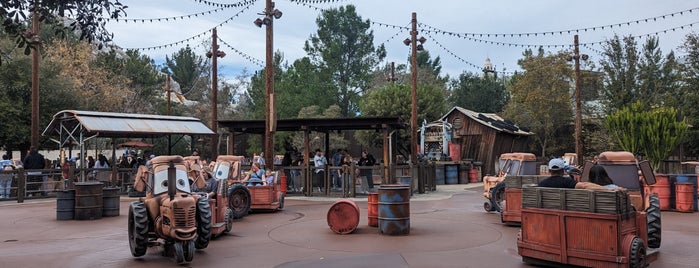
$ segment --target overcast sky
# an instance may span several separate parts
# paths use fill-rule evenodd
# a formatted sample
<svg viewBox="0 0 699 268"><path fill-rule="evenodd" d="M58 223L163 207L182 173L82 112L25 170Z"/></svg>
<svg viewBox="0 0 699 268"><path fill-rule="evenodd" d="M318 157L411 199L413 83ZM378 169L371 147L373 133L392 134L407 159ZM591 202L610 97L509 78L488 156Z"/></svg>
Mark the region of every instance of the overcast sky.
<svg viewBox="0 0 699 268"><path fill-rule="evenodd" d="M680 57L682 53L677 49L686 34L699 30L699 6L699 2L691 0L613 0L564 1L542 0L499 0L479 1L449 0L379 0L331 1L325 3L315 0L303 1L306 5L290 0L276 0L276 8L283 12L283 16L274 22L274 50L282 52L289 63L304 56L303 44L317 29L315 21L321 12L314 8L324 9L353 4L363 20L371 20L375 46L384 43L388 51L386 63L406 64L409 50L401 41L409 36L409 30L385 25L410 27L411 12L416 12L419 23L433 27L418 26L419 35L428 39L424 46L432 56L441 58L443 71L453 77L465 71L479 73L486 58L490 58L498 71L510 72L518 70L517 62L525 48L517 45L572 45L574 33L567 30L586 29L578 32L580 42L587 45L581 47L581 52L590 55L590 61L598 62L601 57L597 54L603 47L599 44L589 44L603 41L615 34L641 36L657 32L664 54L673 49ZM198 12L206 12L218 8L195 0L121 0L128 6L126 19L146 19L146 22L109 22L108 29L114 33L114 44L124 48L159 48L141 51L155 60L157 64L163 64L165 55L169 55L189 44L201 55L210 49L199 44L212 38L209 29L218 26L218 36L230 46L254 59L265 61L265 28L258 28L252 23L265 6L265 0L253 1L249 8L235 7L195 16ZM219 44L227 56L219 61L220 73L231 79L246 69L250 72L263 68L240 55L224 44ZM168 18L188 15L192 18L172 20L149 20L159 18ZM545 47L549 51L558 51L572 47ZM207 3L234 4L240 1L217 1ZM188 41L164 48L157 47L189 39ZM663 18L659 16L686 11L692 11ZM539 33L556 32L552 34L517 35L521 33ZM467 33L483 33L483 36L464 35ZM614 24L633 22L620 27ZM468 36L482 41L467 40ZM450 32L462 36L450 35L443 32ZM505 37L491 35L505 33ZM613 27L598 28L609 25ZM695 23L691 26L679 27Z"/></svg>

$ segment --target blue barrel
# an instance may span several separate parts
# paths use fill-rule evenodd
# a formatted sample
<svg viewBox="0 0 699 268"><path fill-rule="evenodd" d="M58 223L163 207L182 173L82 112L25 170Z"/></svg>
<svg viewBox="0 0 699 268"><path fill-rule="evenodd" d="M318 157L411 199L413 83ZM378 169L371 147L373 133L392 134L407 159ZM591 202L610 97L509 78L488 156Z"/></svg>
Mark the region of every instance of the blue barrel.
<svg viewBox="0 0 699 268"><path fill-rule="evenodd" d="M388 235L408 235L410 231L410 189L408 185L398 185L381 185L378 190L379 197L378 208L378 226L381 234Z"/></svg>
<svg viewBox="0 0 699 268"><path fill-rule="evenodd" d="M74 220L75 196L75 190L66 190L57 192L57 205L56 214L57 220Z"/></svg>
<svg viewBox="0 0 699 268"><path fill-rule="evenodd" d="M458 170L458 165L446 165L445 168L445 176L446 184L458 184L458 179L459 175Z"/></svg>
<svg viewBox="0 0 699 268"><path fill-rule="evenodd" d="M437 185L441 185L445 184L445 167L446 166L437 164L435 170L435 184Z"/></svg>

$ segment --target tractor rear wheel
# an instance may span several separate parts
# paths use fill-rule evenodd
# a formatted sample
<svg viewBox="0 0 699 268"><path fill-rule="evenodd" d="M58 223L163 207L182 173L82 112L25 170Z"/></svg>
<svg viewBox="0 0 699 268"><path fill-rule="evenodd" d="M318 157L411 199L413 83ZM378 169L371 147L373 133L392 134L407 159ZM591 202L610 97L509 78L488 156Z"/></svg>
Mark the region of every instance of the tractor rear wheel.
<svg viewBox="0 0 699 268"><path fill-rule="evenodd" d="M211 238L211 234L212 219L211 208L208 201L208 198L199 198L197 204L196 216L197 232L197 237L195 243L196 249L203 249L207 247Z"/></svg>
<svg viewBox="0 0 699 268"><path fill-rule="evenodd" d="M142 202L136 201L131 203L129 208L128 225L128 233L130 249L133 256L138 257L142 256L146 253L148 244L148 229L149 227L147 210L145 206Z"/></svg>
<svg viewBox="0 0 699 268"><path fill-rule="evenodd" d="M659 248L661 244L661 214L660 207L659 198L657 194L650 194L649 197L649 206L646 210L647 228L647 239L648 247L653 248Z"/></svg>
<svg viewBox="0 0 699 268"><path fill-rule="evenodd" d="M225 226L224 233L229 233L232 229L233 216L233 212L231 208L226 208L226 211L224 216Z"/></svg>
<svg viewBox="0 0 699 268"><path fill-rule="evenodd" d="M230 187L228 199L229 201L229 206L232 210L234 219L239 219L247 215L250 209L251 201L250 194L246 187L240 184L237 184Z"/></svg>
<svg viewBox="0 0 699 268"><path fill-rule="evenodd" d="M646 253L645 246L640 238L634 237L631 243L629 251L629 268L642 268L646 267Z"/></svg>
<svg viewBox="0 0 699 268"><path fill-rule="evenodd" d="M504 208L505 194L505 190L506 186L504 181L500 182L496 185L496 186L491 189L491 201L490 199L494 211L502 212Z"/></svg>
<svg viewBox="0 0 699 268"><path fill-rule="evenodd" d="M484 209L486 212L490 212L494 210L493 207L493 206L490 200L486 200L488 201L485 201L483 205Z"/></svg>

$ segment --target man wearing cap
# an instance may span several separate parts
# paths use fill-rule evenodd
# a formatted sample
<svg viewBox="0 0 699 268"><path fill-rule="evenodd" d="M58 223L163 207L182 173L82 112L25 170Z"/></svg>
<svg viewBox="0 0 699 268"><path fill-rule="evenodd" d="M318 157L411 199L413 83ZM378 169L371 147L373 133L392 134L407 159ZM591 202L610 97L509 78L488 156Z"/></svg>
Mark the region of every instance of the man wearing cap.
<svg viewBox="0 0 699 268"><path fill-rule="evenodd" d="M552 177L543 180L537 185L540 187L559 188L582 189L608 190L613 189L589 182L579 182L569 176L564 176L566 165L562 159L558 158L555 158L549 161L548 167Z"/></svg>

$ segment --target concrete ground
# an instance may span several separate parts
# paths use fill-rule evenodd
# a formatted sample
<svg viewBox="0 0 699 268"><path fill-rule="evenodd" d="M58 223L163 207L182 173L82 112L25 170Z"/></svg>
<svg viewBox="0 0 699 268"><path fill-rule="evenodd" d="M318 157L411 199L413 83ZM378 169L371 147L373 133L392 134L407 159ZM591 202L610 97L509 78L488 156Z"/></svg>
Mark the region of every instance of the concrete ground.
<svg viewBox="0 0 699 268"><path fill-rule="evenodd" d="M255 213L234 222L232 233L213 240L206 249L197 251L193 261L182 267L335 267L528 267L517 254L515 239L518 228L501 225L499 214L483 212L482 184L440 185L436 192L413 196L410 205L410 234L406 236L392 236L380 235L377 228L367 226L367 198L354 198L360 208L361 219L358 228L353 234L341 235L333 233L327 225L326 214L336 198L306 197L288 197L284 211L269 213ZM0 202L0 267L177 267L172 257L163 257L161 247L149 248L145 256L136 259L130 255L127 234L128 204L135 199L122 197L120 216L91 221L56 221L56 199L32 200L23 204ZM699 213L662 212L662 244L659 257L650 267L699 267Z"/></svg>

